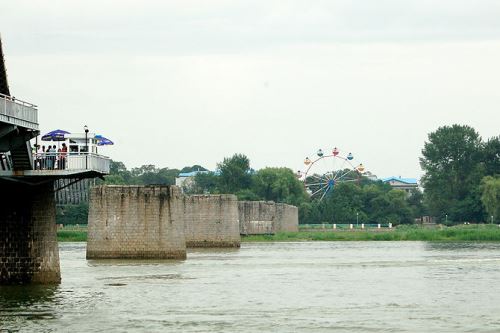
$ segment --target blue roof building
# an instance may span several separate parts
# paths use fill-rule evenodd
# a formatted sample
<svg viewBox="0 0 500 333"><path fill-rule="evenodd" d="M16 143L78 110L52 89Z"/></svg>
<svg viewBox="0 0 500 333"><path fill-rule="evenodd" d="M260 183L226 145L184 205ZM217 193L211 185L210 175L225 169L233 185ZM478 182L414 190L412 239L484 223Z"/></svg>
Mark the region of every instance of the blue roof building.
<svg viewBox="0 0 500 333"><path fill-rule="evenodd" d="M408 193L410 193L413 189L417 189L418 187L418 183L416 178L408 178L396 177L392 176L392 177L383 178L382 181L389 184L392 188L396 189L403 190Z"/></svg>
<svg viewBox="0 0 500 333"><path fill-rule="evenodd" d="M188 188L194 185L194 181L195 177L198 174L202 174L209 173L211 172L207 170L201 171L203 170L199 170L190 172L183 173L179 173L178 177L176 177L175 181L175 185L180 187L182 191L184 188Z"/></svg>
<svg viewBox="0 0 500 333"><path fill-rule="evenodd" d="M194 177L199 173L207 173L210 171L191 171L193 172L179 173L178 177Z"/></svg>

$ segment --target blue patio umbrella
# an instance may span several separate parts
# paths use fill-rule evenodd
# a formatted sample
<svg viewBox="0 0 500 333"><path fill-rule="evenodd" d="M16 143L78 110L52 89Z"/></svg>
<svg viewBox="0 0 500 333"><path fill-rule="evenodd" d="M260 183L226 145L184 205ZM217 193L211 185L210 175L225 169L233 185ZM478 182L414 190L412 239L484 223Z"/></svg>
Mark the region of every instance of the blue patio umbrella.
<svg viewBox="0 0 500 333"><path fill-rule="evenodd" d="M95 138L97 140L97 144L98 146L109 145L114 145L114 142L109 139L104 137L105 136L100 135L96 135Z"/></svg>
<svg viewBox="0 0 500 333"><path fill-rule="evenodd" d="M65 139L65 134L70 134L69 132L59 129L58 129L47 133L46 134L42 136L41 140L44 141L64 141Z"/></svg>

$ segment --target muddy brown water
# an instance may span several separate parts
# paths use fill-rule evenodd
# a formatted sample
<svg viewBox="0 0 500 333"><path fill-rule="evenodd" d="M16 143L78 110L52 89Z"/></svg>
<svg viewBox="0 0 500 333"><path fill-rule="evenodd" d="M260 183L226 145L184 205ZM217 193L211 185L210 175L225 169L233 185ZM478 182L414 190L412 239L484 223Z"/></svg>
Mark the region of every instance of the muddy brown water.
<svg viewBox="0 0 500 333"><path fill-rule="evenodd" d="M366 242L287 242L283 243L243 243L241 249L221 250L190 250L186 261L133 261L127 260L85 261L85 243L61 243L60 248L62 283L58 286L0 287L0 332L328 332L500 332L500 243Z"/></svg>

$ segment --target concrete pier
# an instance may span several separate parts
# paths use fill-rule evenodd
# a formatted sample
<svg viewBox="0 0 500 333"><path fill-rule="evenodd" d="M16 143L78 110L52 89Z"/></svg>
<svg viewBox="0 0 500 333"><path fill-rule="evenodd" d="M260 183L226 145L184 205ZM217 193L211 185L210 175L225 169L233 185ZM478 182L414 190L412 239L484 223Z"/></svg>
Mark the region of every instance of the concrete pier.
<svg viewBox="0 0 500 333"><path fill-rule="evenodd" d="M261 234L288 231L298 231L298 209L294 206L271 202L238 202L236 196L231 194L184 196L177 186L108 186L93 187L90 194L87 251L87 259L124 258L186 258L186 247L240 247L241 239L240 234Z"/></svg>
<svg viewBox="0 0 500 333"><path fill-rule="evenodd" d="M238 205L237 196L230 194L224 194L220 195L195 195L184 197L184 209L183 216L185 227L186 247L240 247L241 238L239 232Z"/></svg>
<svg viewBox="0 0 500 333"><path fill-rule="evenodd" d="M273 234L277 232L298 232L298 209L297 207L281 203L275 203L272 201L241 201L238 203L240 227L240 233L244 235L269 234Z"/></svg>
<svg viewBox="0 0 500 333"><path fill-rule="evenodd" d="M100 186L91 189L89 207L87 251L87 259L122 258L149 259L186 259L186 253L182 199L180 189L173 186L123 186Z"/></svg>
<svg viewBox="0 0 500 333"><path fill-rule="evenodd" d="M208 195L184 196L177 186L102 186L91 189L90 195L87 249L87 259L123 258L147 258L180 259L186 258L186 247L240 247L240 241L237 199L235 195Z"/></svg>
<svg viewBox="0 0 500 333"><path fill-rule="evenodd" d="M57 283L61 280L55 218L55 203L53 189L53 182L48 182L43 185L32 186L0 180L0 184L2 191L0 202L0 284Z"/></svg>

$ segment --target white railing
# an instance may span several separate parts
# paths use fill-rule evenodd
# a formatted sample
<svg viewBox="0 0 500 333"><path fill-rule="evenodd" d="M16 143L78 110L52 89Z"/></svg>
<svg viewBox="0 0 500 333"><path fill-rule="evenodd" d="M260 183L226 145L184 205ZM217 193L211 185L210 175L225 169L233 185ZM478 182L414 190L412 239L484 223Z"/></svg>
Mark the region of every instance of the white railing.
<svg viewBox="0 0 500 333"><path fill-rule="evenodd" d="M10 158L10 153L0 153L0 171L8 171L12 169L12 162Z"/></svg>
<svg viewBox="0 0 500 333"><path fill-rule="evenodd" d="M66 170L89 170L98 171L109 175L110 165L110 158L101 155L95 154L89 153L91 154L79 155L69 155L67 158L67 163Z"/></svg>
<svg viewBox="0 0 500 333"><path fill-rule="evenodd" d="M92 153L77 153L55 152L46 153L34 153L34 170L70 170L75 171L79 170L83 171L87 170L92 171L96 171L105 174L109 174L110 168L110 160L108 157Z"/></svg>
<svg viewBox="0 0 500 333"><path fill-rule="evenodd" d="M26 122L38 125L38 113L37 106L33 104L2 94L0 94L0 115L12 118Z"/></svg>

